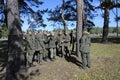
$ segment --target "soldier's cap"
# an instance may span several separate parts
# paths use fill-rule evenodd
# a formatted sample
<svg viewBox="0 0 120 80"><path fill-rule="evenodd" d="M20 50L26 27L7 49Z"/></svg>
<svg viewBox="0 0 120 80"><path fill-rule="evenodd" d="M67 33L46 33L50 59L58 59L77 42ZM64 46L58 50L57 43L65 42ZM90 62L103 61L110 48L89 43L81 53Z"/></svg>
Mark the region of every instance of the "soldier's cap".
<svg viewBox="0 0 120 80"><path fill-rule="evenodd" d="M90 34L88 31L84 31L83 34Z"/></svg>

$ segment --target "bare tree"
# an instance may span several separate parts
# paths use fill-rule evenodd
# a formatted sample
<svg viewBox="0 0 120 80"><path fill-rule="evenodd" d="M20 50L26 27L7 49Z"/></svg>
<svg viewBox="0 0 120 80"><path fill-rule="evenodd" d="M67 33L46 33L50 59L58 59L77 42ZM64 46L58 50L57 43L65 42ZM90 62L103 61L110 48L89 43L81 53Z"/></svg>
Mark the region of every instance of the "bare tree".
<svg viewBox="0 0 120 80"><path fill-rule="evenodd" d="M80 58L79 44L79 41L82 35L82 31L83 21L83 0L77 0L77 29L76 27L77 31L77 54Z"/></svg>
<svg viewBox="0 0 120 80"><path fill-rule="evenodd" d="M110 9L112 6L113 5L112 0L103 0L101 4L101 8L104 9L104 17L103 15L104 19L103 32L102 39L102 43L107 43L108 42L108 38L109 26L109 15Z"/></svg>
<svg viewBox="0 0 120 80"><path fill-rule="evenodd" d="M9 33L8 40L8 59L6 73L6 80L25 80L25 75L24 77L25 69L25 56L24 51L23 40L23 36L20 24L20 19L18 5L18 0L7 0L7 20Z"/></svg>
<svg viewBox="0 0 120 80"><path fill-rule="evenodd" d="M65 0L62 0L62 12L61 16L63 25L64 27L64 31L66 34L66 22L64 16L65 4Z"/></svg>

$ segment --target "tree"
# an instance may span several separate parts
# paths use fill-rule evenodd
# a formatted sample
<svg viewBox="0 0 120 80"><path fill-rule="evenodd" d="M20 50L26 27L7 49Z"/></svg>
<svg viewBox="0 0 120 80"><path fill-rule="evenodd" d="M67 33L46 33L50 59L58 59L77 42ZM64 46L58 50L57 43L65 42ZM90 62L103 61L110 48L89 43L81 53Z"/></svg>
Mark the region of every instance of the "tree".
<svg viewBox="0 0 120 80"><path fill-rule="evenodd" d="M66 22L64 16L65 3L65 0L62 0L62 14L61 14L63 26L64 26L64 31L66 34Z"/></svg>
<svg viewBox="0 0 120 80"><path fill-rule="evenodd" d="M43 18L40 16L44 15L42 13L47 10L39 10L40 5L41 5L44 3L38 0L18 0L19 8L20 16L24 17L28 17L30 18L28 19L33 18L35 19L38 26L41 27L38 25L43 25ZM6 3L5 4L6 0L0 0L0 17L1 15L0 20L0 25L6 24L7 26L7 16ZM24 22L21 18L20 22L21 20L21 24ZM37 17L37 18L36 20L36 17L32 16L35 14ZM33 7L37 8L35 9L31 8ZM37 19L41 19L42 20L39 20Z"/></svg>
<svg viewBox="0 0 120 80"><path fill-rule="evenodd" d="M108 37L109 27L109 13L111 9L116 8L120 8L120 1L118 0L100 0L100 6L97 8L100 8L104 10L104 17L103 15L104 20L103 33L102 39L101 42L103 43L107 43L108 42L108 38L106 37ZM117 16L117 11L115 15L116 15L116 24L118 22L119 18L119 16ZM117 30L118 28L118 23L117 25ZM118 34L118 30L117 33ZM117 35L117 36L118 36L119 35Z"/></svg>
<svg viewBox="0 0 120 80"><path fill-rule="evenodd" d="M77 0L77 29L76 27L77 31L77 54L80 58L79 44L79 41L82 36L82 31L83 21L82 17L83 19L83 13L84 9L83 11L84 7L83 9L84 4L83 6L83 0Z"/></svg>
<svg viewBox="0 0 120 80"><path fill-rule="evenodd" d="M8 59L6 71L6 80L25 80L25 74L24 76L25 70L25 56L23 42L23 36L20 24L20 18L18 6L18 0L7 0L7 20L9 33L8 38Z"/></svg>
<svg viewBox="0 0 120 80"><path fill-rule="evenodd" d="M72 25L74 23L71 22L75 21L73 22L77 21L77 15L76 4L76 0L68 0L64 1L64 22L66 19L66 26L68 22L69 22L73 23L71 25L74 26ZM91 2L94 0L84 0L84 4L85 2L84 7L84 14L85 14L84 18L85 24L84 24L87 28L91 29L94 25L95 26L93 22L90 20L93 19L94 15L92 12L94 11L94 7L95 6L91 5ZM47 19L54 22L60 22L61 24L62 20L61 15L63 11L63 7L60 5L61 6L57 6L54 10L50 10L49 12L50 18Z"/></svg>
<svg viewBox="0 0 120 80"><path fill-rule="evenodd" d="M108 42L108 38L106 37L108 37L109 27L109 13L110 9L113 4L111 0L103 0L102 4L101 2L101 7L104 11L104 17L103 15L104 19L103 32L102 39L102 43L107 43Z"/></svg>
<svg viewBox="0 0 120 80"><path fill-rule="evenodd" d="M65 11L66 9L65 4L65 0L62 0L62 6L58 6L53 10L49 10L48 12L50 16L48 19L50 21L52 21L59 24L60 23L62 23L64 28L64 32L66 32L67 28L65 16Z"/></svg>

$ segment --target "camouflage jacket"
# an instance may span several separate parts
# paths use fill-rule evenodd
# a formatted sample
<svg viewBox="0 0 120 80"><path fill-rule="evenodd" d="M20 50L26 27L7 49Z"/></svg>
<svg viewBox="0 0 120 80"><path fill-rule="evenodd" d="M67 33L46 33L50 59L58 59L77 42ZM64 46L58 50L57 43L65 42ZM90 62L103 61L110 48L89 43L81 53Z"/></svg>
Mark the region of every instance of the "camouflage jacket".
<svg viewBox="0 0 120 80"><path fill-rule="evenodd" d="M82 38L80 40L80 51L87 53L90 52L90 48L91 40L89 35L85 34L83 34Z"/></svg>
<svg viewBox="0 0 120 80"><path fill-rule="evenodd" d="M55 48L56 46L55 42L56 44L56 40L55 36L50 36L48 45L50 49L51 48Z"/></svg>
<svg viewBox="0 0 120 80"><path fill-rule="evenodd" d="M35 37L36 45L36 50L41 50L45 48L42 37L42 35L38 34L37 33Z"/></svg>
<svg viewBox="0 0 120 80"><path fill-rule="evenodd" d="M35 50L35 35L31 34L32 35L27 34L26 36L26 40L27 50Z"/></svg>

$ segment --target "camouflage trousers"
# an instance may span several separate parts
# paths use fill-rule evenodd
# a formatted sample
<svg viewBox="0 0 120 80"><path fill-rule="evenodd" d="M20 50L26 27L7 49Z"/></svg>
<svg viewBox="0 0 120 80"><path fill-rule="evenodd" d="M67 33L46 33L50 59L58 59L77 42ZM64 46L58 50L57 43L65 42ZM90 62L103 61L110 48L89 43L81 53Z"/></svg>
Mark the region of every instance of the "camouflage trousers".
<svg viewBox="0 0 120 80"><path fill-rule="evenodd" d="M43 58L46 59L48 58L48 53L49 53L48 49L43 49Z"/></svg>
<svg viewBox="0 0 120 80"><path fill-rule="evenodd" d="M68 54L70 57L71 51L70 50L70 46L68 45L64 45L64 49L63 53L67 56Z"/></svg>
<svg viewBox="0 0 120 80"><path fill-rule="evenodd" d="M90 55L90 53L81 52L82 61L82 65L83 69L86 67L90 68L91 64Z"/></svg>
<svg viewBox="0 0 120 80"><path fill-rule="evenodd" d="M65 54L64 50L64 46L59 46L57 47L58 51L58 55L61 56L63 59L64 57L64 52ZM60 54L61 55L59 55L59 54Z"/></svg>
<svg viewBox="0 0 120 80"><path fill-rule="evenodd" d="M48 49L50 50L50 58L52 59L56 57L56 48L52 48Z"/></svg>
<svg viewBox="0 0 120 80"><path fill-rule="evenodd" d="M37 61L40 65L41 64L43 60L43 49L39 50L36 50L35 54L34 52L34 57Z"/></svg>
<svg viewBox="0 0 120 80"><path fill-rule="evenodd" d="M27 51L28 55L27 62L30 63L34 62L31 60L33 60L34 50L29 50Z"/></svg>

